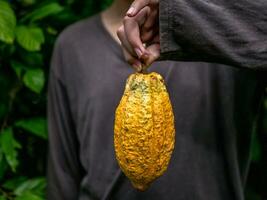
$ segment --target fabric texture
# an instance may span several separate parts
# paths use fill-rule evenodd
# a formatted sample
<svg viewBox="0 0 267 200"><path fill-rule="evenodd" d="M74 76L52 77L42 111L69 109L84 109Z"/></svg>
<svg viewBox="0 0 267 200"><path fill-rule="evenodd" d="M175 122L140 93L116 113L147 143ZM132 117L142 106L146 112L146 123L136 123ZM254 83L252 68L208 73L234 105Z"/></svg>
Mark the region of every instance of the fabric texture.
<svg viewBox="0 0 267 200"><path fill-rule="evenodd" d="M161 60L169 59L173 60L196 61L202 61L228 64L234 66L267 71L267 0L240 0L236 1L222 0L160 0L160 32L162 56Z"/></svg>
<svg viewBox="0 0 267 200"><path fill-rule="evenodd" d="M158 72L164 77L173 107L175 118L176 137L175 148L168 169L164 175L155 181L147 191L143 192L136 191L121 171L115 158L113 139L114 113L123 93L126 79L134 71L125 61L120 47L104 28L99 15L80 21L64 30L58 39L55 46L49 80L48 116L49 126L49 142L48 181L47 200L54 200L151 200L244 200L244 190L250 162L250 146L253 126L256 124L257 114L260 108L264 91L266 75L261 72L223 65L200 62L157 62L152 65L149 70Z"/></svg>

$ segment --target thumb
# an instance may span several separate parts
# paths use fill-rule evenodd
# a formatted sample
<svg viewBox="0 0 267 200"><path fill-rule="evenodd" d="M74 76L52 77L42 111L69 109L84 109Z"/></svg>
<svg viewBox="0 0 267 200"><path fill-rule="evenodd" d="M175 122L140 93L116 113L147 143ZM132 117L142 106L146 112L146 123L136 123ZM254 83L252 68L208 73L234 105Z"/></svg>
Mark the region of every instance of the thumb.
<svg viewBox="0 0 267 200"><path fill-rule="evenodd" d="M145 61L143 62L145 62L145 66L149 66L154 62L160 57L160 44L158 43L153 43L155 44L150 44L152 45L148 46L146 50L148 51L149 55L147 56Z"/></svg>

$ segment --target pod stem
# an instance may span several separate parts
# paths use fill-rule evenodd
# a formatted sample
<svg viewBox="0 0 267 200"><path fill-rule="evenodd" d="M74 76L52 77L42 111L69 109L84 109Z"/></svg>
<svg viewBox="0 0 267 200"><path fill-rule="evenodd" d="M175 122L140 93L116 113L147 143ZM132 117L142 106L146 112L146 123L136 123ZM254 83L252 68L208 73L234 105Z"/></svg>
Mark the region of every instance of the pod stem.
<svg viewBox="0 0 267 200"><path fill-rule="evenodd" d="M148 74L149 73L148 70L149 66L142 66L142 70L139 72L143 74Z"/></svg>

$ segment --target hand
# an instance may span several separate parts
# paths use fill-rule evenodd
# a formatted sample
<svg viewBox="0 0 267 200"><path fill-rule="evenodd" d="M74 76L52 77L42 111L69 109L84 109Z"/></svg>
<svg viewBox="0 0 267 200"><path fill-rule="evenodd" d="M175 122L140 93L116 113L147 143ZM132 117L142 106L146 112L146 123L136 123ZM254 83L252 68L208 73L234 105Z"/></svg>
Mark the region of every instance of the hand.
<svg viewBox="0 0 267 200"><path fill-rule="evenodd" d="M135 0L128 11L126 16L123 21L123 25L118 29L117 34L121 41L124 54L127 61L138 71L142 71L158 58L160 54L159 38L158 17L158 0Z"/></svg>

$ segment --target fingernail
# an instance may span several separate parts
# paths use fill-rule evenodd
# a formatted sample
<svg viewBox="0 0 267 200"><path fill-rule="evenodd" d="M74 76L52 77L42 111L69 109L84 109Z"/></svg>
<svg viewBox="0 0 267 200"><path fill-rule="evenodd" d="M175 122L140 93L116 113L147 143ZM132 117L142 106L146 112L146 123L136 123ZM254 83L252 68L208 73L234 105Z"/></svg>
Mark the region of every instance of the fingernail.
<svg viewBox="0 0 267 200"><path fill-rule="evenodd" d="M135 51L139 59L142 55L142 52L139 48L135 48Z"/></svg>
<svg viewBox="0 0 267 200"><path fill-rule="evenodd" d="M148 53L144 53L143 56L144 59L148 59L149 58L149 54Z"/></svg>
<svg viewBox="0 0 267 200"><path fill-rule="evenodd" d="M138 72L142 71L142 66L139 64L134 64L132 65L137 71Z"/></svg>
<svg viewBox="0 0 267 200"><path fill-rule="evenodd" d="M128 11L127 10L127 15L133 15L134 13L135 8L134 7L130 7Z"/></svg>
<svg viewBox="0 0 267 200"><path fill-rule="evenodd" d="M137 72L141 72L142 70L142 66L140 66L137 68Z"/></svg>
<svg viewBox="0 0 267 200"><path fill-rule="evenodd" d="M138 66L134 64L133 63L132 67L137 70L138 70Z"/></svg>
<svg viewBox="0 0 267 200"><path fill-rule="evenodd" d="M141 72L143 69L142 65L140 64L138 68L138 72Z"/></svg>

